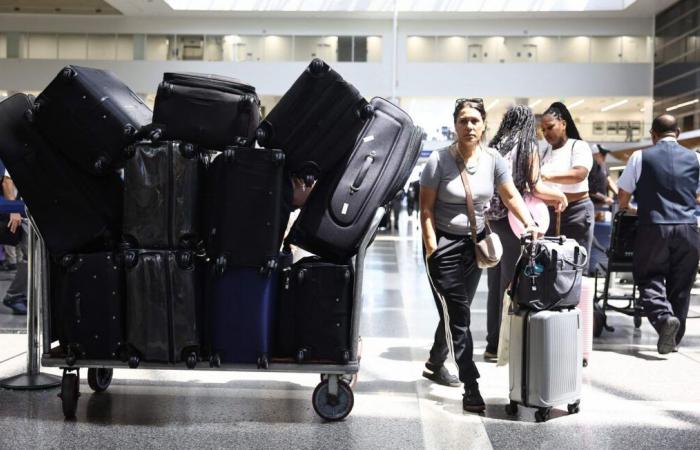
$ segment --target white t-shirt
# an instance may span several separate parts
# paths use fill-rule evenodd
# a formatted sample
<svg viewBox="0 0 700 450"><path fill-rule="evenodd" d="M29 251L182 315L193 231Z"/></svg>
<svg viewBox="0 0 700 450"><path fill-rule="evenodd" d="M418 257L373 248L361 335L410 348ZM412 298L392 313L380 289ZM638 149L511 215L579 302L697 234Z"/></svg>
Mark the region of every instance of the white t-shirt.
<svg viewBox="0 0 700 450"><path fill-rule="evenodd" d="M590 172L593 163L592 152L589 146L585 141L573 139L568 139L564 145L559 149L553 150L551 145L546 148L542 159L541 174L548 175L569 170L575 167L582 167ZM588 181L586 176L581 182L574 184L562 184L546 181L545 184L566 193L573 193L588 192Z"/></svg>

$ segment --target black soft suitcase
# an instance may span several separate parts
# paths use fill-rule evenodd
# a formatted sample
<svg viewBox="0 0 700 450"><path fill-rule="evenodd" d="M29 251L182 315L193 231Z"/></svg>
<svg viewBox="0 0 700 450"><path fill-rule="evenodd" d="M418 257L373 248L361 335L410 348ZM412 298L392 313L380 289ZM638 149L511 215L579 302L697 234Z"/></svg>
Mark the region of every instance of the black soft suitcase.
<svg viewBox="0 0 700 450"><path fill-rule="evenodd" d="M27 113L27 118L35 123L45 138L82 168L95 175L102 175L122 166L125 158L123 150L126 146L135 141L145 130L145 126L151 123L152 113L142 100L110 71L76 66L66 66L37 98L33 109Z"/></svg>
<svg viewBox="0 0 700 450"><path fill-rule="evenodd" d="M277 320L276 355L282 357L294 357L298 363L325 361L345 364L349 362L351 345L350 340L354 280L352 264L337 264L325 261L318 257L308 257L299 261L283 272Z"/></svg>
<svg viewBox="0 0 700 450"><path fill-rule="evenodd" d="M411 118L398 107L381 98L374 98L371 102L374 112L373 118L365 124L349 159L335 170L334 176L321 179L310 195L290 233L291 242L317 255L338 260L344 260L354 255L365 232L376 212L377 208L388 203L405 184L419 156L423 133L421 129L413 125Z"/></svg>
<svg viewBox="0 0 700 450"><path fill-rule="evenodd" d="M207 175L207 196L205 209L207 216L207 248L210 258L215 261L218 272L222 274L226 267L237 266L257 267L266 272L270 272L276 267L283 233L287 223L282 223L283 210L284 152L277 150L233 147L226 150L215 157Z"/></svg>
<svg viewBox="0 0 700 450"><path fill-rule="evenodd" d="M123 298L124 284L124 272L120 259L112 252L85 254L67 254L53 267L51 281L52 292L54 297L51 301L52 323L57 327L56 334L66 355L66 361L69 366L74 364L76 360L103 360L120 359L125 348L124 333L124 302Z"/></svg>
<svg viewBox="0 0 700 450"><path fill-rule="evenodd" d="M264 119L257 132L258 143L264 147L284 149L287 167L291 174L305 180L308 185L322 174L327 172L337 165L351 150L364 123L372 114L372 109L354 86L343 80L341 76L320 59L314 59L307 68Z"/></svg>
<svg viewBox="0 0 700 450"><path fill-rule="evenodd" d="M126 327L130 367L137 367L141 361L168 363L177 363L184 360L189 368L194 368L200 355L202 306L201 300L203 285L202 261L190 251L127 250L123 253L126 277Z"/></svg>
<svg viewBox="0 0 700 450"><path fill-rule="evenodd" d="M127 150L129 157L124 169L125 186L124 205L123 238L131 248L169 249L178 248L196 248L201 239L200 227L201 215L200 209L207 154L197 152L193 145L175 141L164 141L153 143L145 141L130 146Z"/></svg>
<svg viewBox="0 0 700 450"><path fill-rule="evenodd" d="M115 173L102 177L94 177L80 170L53 150L45 140L23 119L23 114L33 106L32 99L24 94L15 94L0 103L0 157L11 175L20 195L29 209L50 252L55 256L71 252L107 249L120 234L123 185L119 176Z"/></svg>
<svg viewBox="0 0 700 450"><path fill-rule="evenodd" d="M616 213L613 219L610 244L610 248L607 255L616 262L632 262L634 251L634 243L636 238L638 222L638 216L635 214L629 214L624 209Z"/></svg>
<svg viewBox="0 0 700 450"><path fill-rule="evenodd" d="M260 102L254 87L236 79L220 76L189 73L165 73L157 92L154 107L153 121L167 139L175 139L198 144L213 149L221 149L229 145L252 146L255 140L255 133L260 121Z"/></svg>

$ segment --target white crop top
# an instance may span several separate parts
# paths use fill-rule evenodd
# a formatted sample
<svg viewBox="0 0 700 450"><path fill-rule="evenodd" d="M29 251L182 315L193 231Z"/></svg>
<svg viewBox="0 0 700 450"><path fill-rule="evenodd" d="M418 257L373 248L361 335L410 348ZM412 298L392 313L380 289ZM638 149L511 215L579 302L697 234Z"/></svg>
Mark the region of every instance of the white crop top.
<svg viewBox="0 0 700 450"><path fill-rule="evenodd" d="M583 167L590 172L593 163L592 152L589 146L585 141L573 139L568 139L561 148L554 150L549 144L544 152L542 159L541 173L546 175L563 172L574 167ZM588 182L587 177L582 181L575 184L562 184L545 181L545 185L558 189L562 192L567 193L579 193L588 191Z"/></svg>

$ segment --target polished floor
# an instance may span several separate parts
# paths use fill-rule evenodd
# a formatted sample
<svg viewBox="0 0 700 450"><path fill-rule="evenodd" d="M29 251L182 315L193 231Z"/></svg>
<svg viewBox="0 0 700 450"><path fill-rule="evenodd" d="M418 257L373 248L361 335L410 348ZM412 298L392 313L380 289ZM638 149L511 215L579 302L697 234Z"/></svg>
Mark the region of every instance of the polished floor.
<svg viewBox="0 0 700 450"><path fill-rule="evenodd" d="M324 424L312 409L311 394L318 381L318 375L232 372L117 370L112 386L104 394L94 394L83 381L76 421L64 421L56 390L29 392L0 390L0 448L334 448L523 449L527 448L700 449L700 318L700 298L694 294L686 337L678 353L662 356L655 353L656 335L646 322L636 331L629 317L612 314L609 319L616 330L596 339L589 366L585 370L580 414L569 416L563 408L555 409L548 423L535 423L533 409L522 408L515 419L505 415L504 406L508 401L508 369L480 361L484 349L486 284L484 276L473 305L473 333L476 340L481 389L488 407L483 416L461 412L461 389L436 386L420 376L437 319L420 256L420 243L413 222L401 221L401 233L382 232L368 254L362 322L363 353L353 412L345 421ZM25 363L26 335L3 333L0 337L0 378L21 372Z"/></svg>

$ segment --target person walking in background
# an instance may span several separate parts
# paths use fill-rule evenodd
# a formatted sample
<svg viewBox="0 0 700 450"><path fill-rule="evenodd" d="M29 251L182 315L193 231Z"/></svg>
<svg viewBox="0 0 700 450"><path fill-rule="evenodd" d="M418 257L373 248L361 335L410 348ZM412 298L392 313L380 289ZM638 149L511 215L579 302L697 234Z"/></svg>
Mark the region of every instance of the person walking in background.
<svg viewBox="0 0 700 450"><path fill-rule="evenodd" d="M700 257L699 250L700 241L695 213L696 197L700 189L700 155L681 146L676 140L680 132L675 117L665 114L655 118L650 131L653 144L651 148L634 152L630 158L622 175L618 181L620 209L628 209L632 193L637 203L638 227L634 246L633 267L634 279L640 290L640 301L651 324L658 333L657 350L661 355L676 351L684 335L690 300L690 292L695 280Z"/></svg>
<svg viewBox="0 0 700 450"><path fill-rule="evenodd" d="M12 212L9 216L8 227L13 234L16 230L21 229L21 236L19 244L16 247L17 251L16 258L17 269L11 285L9 287L3 300L3 304L12 310L13 314L26 315L27 311L27 251L28 227L27 220L22 218L20 214ZM15 186L8 172L5 171L2 181L3 196L9 200L15 200L17 195Z"/></svg>

